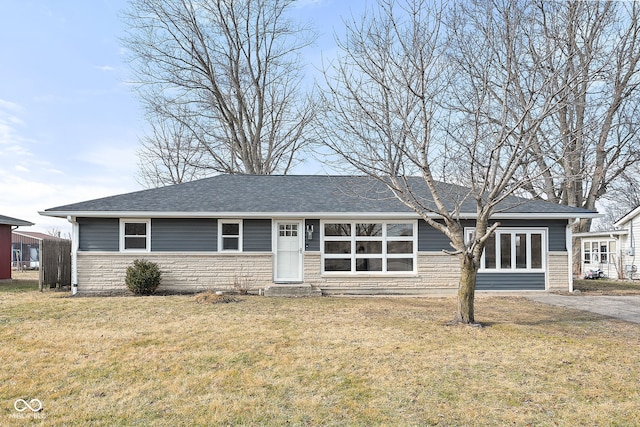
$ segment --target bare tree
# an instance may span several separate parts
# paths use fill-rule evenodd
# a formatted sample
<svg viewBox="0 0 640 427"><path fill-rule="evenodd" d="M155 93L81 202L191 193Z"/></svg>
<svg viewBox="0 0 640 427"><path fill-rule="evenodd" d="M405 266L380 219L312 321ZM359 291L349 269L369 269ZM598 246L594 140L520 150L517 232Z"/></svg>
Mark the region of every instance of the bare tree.
<svg viewBox="0 0 640 427"><path fill-rule="evenodd" d="M49 236L60 238L62 237L62 233L59 227L49 227L51 228L47 229L46 234Z"/></svg>
<svg viewBox="0 0 640 427"><path fill-rule="evenodd" d="M603 231L613 229L614 224L625 215L634 209L640 206L640 187L637 185L640 180L640 163L636 163L619 175L618 178L608 185L608 190L604 197L600 200L604 208L605 216L592 225L592 229Z"/></svg>
<svg viewBox="0 0 640 427"><path fill-rule="evenodd" d="M539 75L525 53L532 42L530 8L523 2L470 2L436 6L428 0L380 0L376 9L367 12L365 17L348 21L345 39L338 41L342 54L325 72L324 119L323 139L329 148L353 168L386 184L401 201L416 212L430 225L445 234L451 240L451 254L458 257L461 272L455 322L475 323L474 302L476 278L485 244L500 223L490 221L493 214L512 204L512 195L535 176L530 169L530 150L539 128L555 107L555 99L541 97L550 81ZM406 176L418 171L432 196L431 200L420 199ZM474 208L475 224L473 236L465 236L462 214L470 203ZM440 173L449 184L464 184L464 187L439 183L436 178Z"/></svg>
<svg viewBox="0 0 640 427"><path fill-rule="evenodd" d="M582 1L557 1L537 0L535 6L536 23L540 28L536 49L530 49L531 60L540 64L540 73L553 82L545 96L557 99L560 107L539 129L538 142L535 148L535 162L544 178L528 189L534 196L571 206L595 209L597 201L604 196L610 185L632 165L640 161L640 123L637 119L640 113L640 2ZM591 220L582 220L575 231L589 231ZM545 45L554 46L554 55L546 55Z"/></svg>
<svg viewBox="0 0 640 427"><path fill-rule="evenodd" d="M208 169L203 163L205 155L198 142L184 123L177 120L168 119L157 116L151 116L148 120L152 133L141 138L141 148L138 152L139 160L139 177L142 184L150 188L186 182L205 177Z"/></svg>
<svg viewBox="0 0 640 427"><path fill-rule="evenodd" d="M46 232L47 235L50 236L64 239L71 240L71 234L72 233L68 232L63 233L60 228L56 227L50 227Z"/></svg>
<svg viewBox="0 0 640 427"><path fill-rule="evenodd" d="M314 116L313 106L303 91L299 51L314 41L314 34L306 28L292 22L287 13L295 0L132 0L125 17L128 27L125 43L131 54L131 62L141 98L147 109L158 114L163 120L170 119L180 124L198 144L202 154L198 165L209 172L264 174L288 172L307 142L307 129Z"/></svg>

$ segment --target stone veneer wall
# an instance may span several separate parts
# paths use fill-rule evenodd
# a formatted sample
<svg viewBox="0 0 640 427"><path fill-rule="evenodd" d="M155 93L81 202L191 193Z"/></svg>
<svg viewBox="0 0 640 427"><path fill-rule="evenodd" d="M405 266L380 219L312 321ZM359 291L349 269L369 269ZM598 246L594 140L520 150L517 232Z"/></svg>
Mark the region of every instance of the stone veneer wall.
<svg viewBox="0 0 640 427"><path fill-rule="evenodd" d="M272 283L273 254L269 253L252 254L248 253L239 254L201 253L144 253L78 252L78 293L101 293L114 294L128 292L125 285L126 268L136 259L146 259L158 264L162 273L162 281L158 291L179 292L194 292L206 290L233 290L236 280L254 290L264 287Z"/></svg>
<svg viewBox="0 0 640 427"><path fill-rule="evenodd" d="M78 292L83 293L120 293L127 292L124 282L127 267L137 258L143 258L158 263L163 274L162 283L158 291L181 292L194 292L206 290L233 290L236 280L254 291L273 284L273 255L269 253L222 254L218 253L151 253L137 254L106 252L78 252ZM347 276L321 275L321 252L305 252L304 257L304 284L322 288L324 293L383 294L452 294L456 292L459 278L459 266L457 258L440 252L422 252L417 255L417 275L412 274L389 276ZM548 252L548 286L550 291L568 291L568 252Z"/></svg>
<svg viewBox="0 0 640 427"><path fill-rule="evenodd" d="M320 287L324 293L351 294L448 294L457 292L459 277L459 266L457 258L440 252L422 252L417 254L417 274L379 275L374 274L369 276L359 275L355 276L343 275L321 275L321 252L306 252L304 259L304 282L313 286Z"/></svg>
<svg viewBox="0 0 640 427"><path fill-rule="evenodd" d="M317 253L305 253L305 283L320 287L325 293L344 293L365 294L369 293L398 294L422 294L455 293L458 287L460 266L457 257L438 252L422 252L417 255L418 275L412 275L384 277L378 276L321 276L321 254ZM569 291L568 252L552 251L548 253L547 278L549 291Z"/></svg>
<svg viewBox="0 0 640 427"><path fill-rule="evenodd" d="M547 275L548 291L569 291L569 277L568 252L549 252L548 255Z"/></svg>

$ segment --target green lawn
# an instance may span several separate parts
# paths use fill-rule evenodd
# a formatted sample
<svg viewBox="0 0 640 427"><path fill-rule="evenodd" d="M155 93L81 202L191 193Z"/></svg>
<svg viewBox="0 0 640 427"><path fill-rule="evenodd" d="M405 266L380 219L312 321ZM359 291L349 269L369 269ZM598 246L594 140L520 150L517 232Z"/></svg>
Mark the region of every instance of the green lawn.
<svg viewBox="0 0 640 427"><path fill-rule="evenodd" d="M290 299L246 296L227 304L196 303L194 296L72 298L56 292L1 292L0 297L0 402L0 425L94 426L131 425L189 426L194 425L336 426L409 425L473 426L496 425L640 425L640 370L640 325L611 320L592 314L543 305L514 297L482 297L477 300L476 317L485 327L444 326L454 313L454 298L312 298ZM44 409L37 413L15 411L16 399L40 399Z"/></svg>

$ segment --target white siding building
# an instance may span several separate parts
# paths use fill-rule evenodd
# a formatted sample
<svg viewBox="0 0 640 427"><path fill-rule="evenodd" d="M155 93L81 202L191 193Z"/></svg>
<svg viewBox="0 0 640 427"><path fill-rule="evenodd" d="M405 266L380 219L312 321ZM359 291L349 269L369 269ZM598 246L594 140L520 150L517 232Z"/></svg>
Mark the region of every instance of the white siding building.
<svg viewBox="0 0 640 427"><path fill-rule="evenodd" d="M574 236L580 238L582 275L586 276L590 270L601 269L606 277L623 279L640 279L640 254L638 254L637 239L640 235L640 207L637 207L619 220L614 224L615 230L597 232L579 233Z"/></svg>

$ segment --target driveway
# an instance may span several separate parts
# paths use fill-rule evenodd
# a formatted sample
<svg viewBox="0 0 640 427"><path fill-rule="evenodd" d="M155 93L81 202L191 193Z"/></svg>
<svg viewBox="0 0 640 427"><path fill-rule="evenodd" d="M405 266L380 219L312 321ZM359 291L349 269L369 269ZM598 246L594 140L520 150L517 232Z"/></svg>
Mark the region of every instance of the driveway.
<svg viewBox="0 0 640 427"><path fill-rule="evenodd" d="M640 295L626 296L588 296L576 295L574 296L549 294L543 295L531 295L527 297L531 300L541 302L547 304L586 311L595 313L634 323L640 323Z"/></svg>

